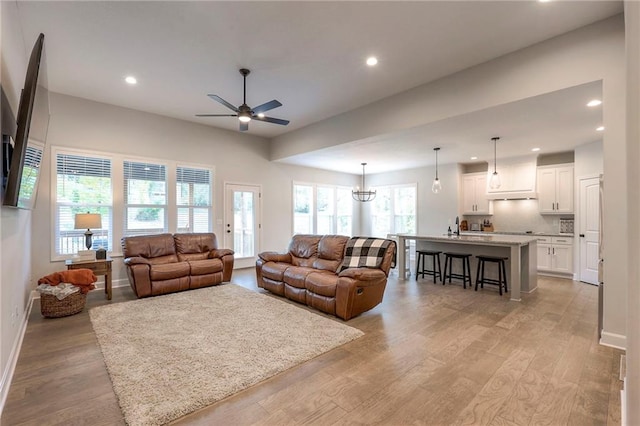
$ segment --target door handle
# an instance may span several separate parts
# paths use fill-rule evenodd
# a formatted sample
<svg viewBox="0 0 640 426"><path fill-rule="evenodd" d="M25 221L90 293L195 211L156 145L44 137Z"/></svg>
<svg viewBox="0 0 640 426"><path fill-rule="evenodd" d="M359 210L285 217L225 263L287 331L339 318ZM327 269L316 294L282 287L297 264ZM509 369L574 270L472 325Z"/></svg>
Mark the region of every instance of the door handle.
<svg viewBox="0 0 640 426"><path fill-rule="evenodd" d="M585 236L585 234L579 234L579 237L584 238Z"/></svg>
<svg viewBox="0 0 640 426"><path fill-rule="evenodd" d="M229 230L226 230L227 233L231 233L231 230L227 229Z"/></svg>

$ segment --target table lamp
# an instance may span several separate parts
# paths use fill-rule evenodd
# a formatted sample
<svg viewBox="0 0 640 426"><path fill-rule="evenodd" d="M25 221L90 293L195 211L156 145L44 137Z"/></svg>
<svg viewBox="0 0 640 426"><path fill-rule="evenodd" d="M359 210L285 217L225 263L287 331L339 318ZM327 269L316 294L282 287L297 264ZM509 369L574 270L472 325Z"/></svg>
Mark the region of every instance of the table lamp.
<svg viewBox="0 0 640 426"><path fill-rule="evenodd" d="M98 229L102 229L101 218L101 214L94 214L87 212L88 213L75 214L75 222L74 229L86 229L85 236L85 244L88 250L90 250L92 243L92 237L93 233L91 232L90 228Z"/></svg>

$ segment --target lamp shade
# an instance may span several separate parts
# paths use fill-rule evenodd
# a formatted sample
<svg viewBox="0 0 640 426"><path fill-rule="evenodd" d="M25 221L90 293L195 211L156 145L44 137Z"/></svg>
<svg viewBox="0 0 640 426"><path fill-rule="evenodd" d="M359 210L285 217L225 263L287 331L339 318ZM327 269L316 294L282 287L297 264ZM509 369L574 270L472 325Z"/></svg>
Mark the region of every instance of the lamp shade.
<svg viewBox="0 0 640 426"><path fill-rule="evenodd" d="M101 229L102 227L101 218L101 214L82 213L75 215L75 222L74 229Z"/></svg>

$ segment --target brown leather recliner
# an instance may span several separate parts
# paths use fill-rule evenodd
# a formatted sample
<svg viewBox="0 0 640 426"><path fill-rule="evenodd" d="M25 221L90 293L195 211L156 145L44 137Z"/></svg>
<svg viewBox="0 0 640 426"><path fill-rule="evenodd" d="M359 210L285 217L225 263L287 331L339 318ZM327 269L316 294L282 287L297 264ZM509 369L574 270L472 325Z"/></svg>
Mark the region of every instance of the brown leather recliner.
<svg viewBox="0 0 640 426"><path fill-rule="evenodd" d="M183 233L125 237L121 240L125 264L130 284L135 294L139 298L220 284L231 280L234 259L232 250L218 248L216 235L212 233Z"/></svg>
<svg viewBox="0 0 640 426"><path fill-rule="evenodd" d="M260 254L256 263L257 285L273 293L307 305L326 313L347 320L375 307L382 301L388 275L396 250L395 242L389 240L379 267L351 267L341 270L347 245L351 239L345 236L333 235L294 235L289 245L287 253L265 252Z"/></svg>

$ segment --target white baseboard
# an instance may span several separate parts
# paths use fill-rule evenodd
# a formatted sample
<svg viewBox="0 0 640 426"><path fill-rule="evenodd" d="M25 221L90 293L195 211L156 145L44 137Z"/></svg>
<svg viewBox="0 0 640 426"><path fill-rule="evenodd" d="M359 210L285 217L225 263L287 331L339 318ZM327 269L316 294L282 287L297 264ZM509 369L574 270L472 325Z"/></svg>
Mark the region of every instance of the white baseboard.
<svg viewBox="0 0 640 426"><path fill-rule="evenodd" d="M6 367L2 374L2 377L0 381L0 416L4 408L19 355L26 330L28 321L36 294L39 298L39 293L32 291L26 308L21 319L21 323L10 353Z"/></svg>
<svg viewBox="0 0 640 426"><path fill-rule="evenodd" d="M626 336L614 333L610 333L605 331L603 331L601 335L600 341L599 343L605 346L607 346L622 350L626 350Z"/></svg>

